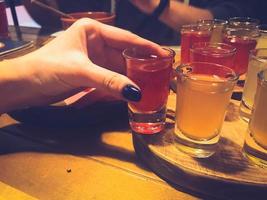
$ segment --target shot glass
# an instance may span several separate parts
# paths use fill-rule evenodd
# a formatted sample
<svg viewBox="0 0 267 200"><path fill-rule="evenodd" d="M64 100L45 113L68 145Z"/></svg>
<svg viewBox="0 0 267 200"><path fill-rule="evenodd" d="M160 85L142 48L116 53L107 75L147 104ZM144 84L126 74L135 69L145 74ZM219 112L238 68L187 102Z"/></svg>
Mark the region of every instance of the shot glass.
<svg viewBox="0 0 267 200"><path fill-rule="evenodd" d="M183 25L181 29L181 63L188 63L190 60L190 49L194 43L201 42L209 42L211 37L211 30L212 26L208 25L191 24L189 25Z"/></svg>
<svg viewBox="0 0 267 200"><path fill-rule="evenodd" d="M194 62L179 66L176 70L177 82L176 116L174 134L173 136L175 144L177 148L193 157L202 158L208 157L215 153L220 136L220 132L223 124L226 110L235 84L236 84L238 77L232 69L225 66L213 63L197 62Z"/></svg>
<svg viewBox="0 0 267 200"><path fill-rule="evenodd" d="M223 42L227 44L231 45L235 47L237 51L236 54L235 65L234 69L237 74L241 75L247 72L248 65L249 55L250 50L255 49L256 45L257 45L257 41L260 35L259 30L256 28L227 28L225 31L223 38Z"/></svg>
<svg viewBox="0 0 267 200"><path fill-rule="evenodd" d="M259 29L260 35L259 39L258 40L256 48L267 48L267 24L260 24L262 25L258 25L257 28Z"/></svg>
<svg viewBox="0 0 267 200"><path fill-rule="evenodd" d="M267 68L267 48L263 48L259 49L251 50L249 60L248 71L246 77L244 88L243 92L242 99L240 106L240 114L241 118L248 122L251 116L252 108L254 103L254 99L256 91L257 85L257 73L262 70Z"/></svg>
<svg viewBox="0 0 267 200"><path fill-rule="evenodd" d="M260 22L261 21L255 18L247 17L234 17L227 20L229 21L228 26L230 28L252 28L252 29L258 26Z"/></svg>
<svg viewBox="0 0 267 200"><path fill-rule="evenodd" d="M7 38L8 36L8 23L7 19L6 10L5 2L4 0L0 0L0 38Z"/></svg>
<svg viewBox="0 0 267 200"><path fill-rule="evenodd" d="M236 48L231 45L226 44L222 43L205 43L201 42L203 43L195 43L190 50L190 62L204 62L220 64L228 67L234 69L234 64L236 53Z"/></svg>
<svg viewBox="0 0 267 200"><path fill-rule="evenodd" d="M163 130L164 128L166 116L166 105L169 93L169 85L175 53L171 49L163 48L166 52L166 56L162 57L148 53L139 49L133 49L124 49L123 55L126 60L127 76L140 87L142 95L141 101L137 103L134 102L128 103L129 122L132 130L137 133L144 134L152 134L157 133Z"/></svg>
<svg viewBox="0 0 267 200"><path fill-rule="evenodd" d="M212 28L212 32L210 42L215 43L221 43L222 41L222 35L228 23L228 21L226 20L217 19L209 20L202 19L197 21L197 24L202 25L211 26Z"/></svg>
<svg viewBox="0 0 267 200"><path fill-rule="evenodd" d="M248 130L243 149L246 156L258 165L267 168L267 71L266 69L258 73L257 89L251 118L249 122Z"/></svg>

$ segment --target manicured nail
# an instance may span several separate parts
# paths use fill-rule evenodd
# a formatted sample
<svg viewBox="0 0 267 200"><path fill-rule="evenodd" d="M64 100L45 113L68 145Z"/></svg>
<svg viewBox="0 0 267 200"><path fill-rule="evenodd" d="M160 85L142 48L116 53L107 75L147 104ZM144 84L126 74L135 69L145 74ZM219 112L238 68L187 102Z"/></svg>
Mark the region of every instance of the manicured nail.
<svg viewBox="0 0 267 200"><path fill-rule="evenodd" d="M127 99L128 100L137 102L141 100L141 91L139 89L132 85L127 85L123 88L122 93L123 97Z"/></svg>

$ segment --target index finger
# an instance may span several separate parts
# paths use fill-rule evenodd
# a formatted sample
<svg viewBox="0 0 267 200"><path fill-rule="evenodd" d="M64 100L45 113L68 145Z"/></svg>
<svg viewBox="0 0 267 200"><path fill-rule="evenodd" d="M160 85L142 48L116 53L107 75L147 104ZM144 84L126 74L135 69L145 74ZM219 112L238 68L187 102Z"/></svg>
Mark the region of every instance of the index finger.
<svg viewBox="0 0 267 200"><path fill-rule="evenodd" d="M103 24L100 29L100 31L102 38L108 46L123 51L124 49L131 48L135 47L139 49L142 49L142 51L146 51L148 53L155 54L159 56L165 56L166 52L163 50L161 46L155 43L140 37L128 31L115 27Z"/></svg>

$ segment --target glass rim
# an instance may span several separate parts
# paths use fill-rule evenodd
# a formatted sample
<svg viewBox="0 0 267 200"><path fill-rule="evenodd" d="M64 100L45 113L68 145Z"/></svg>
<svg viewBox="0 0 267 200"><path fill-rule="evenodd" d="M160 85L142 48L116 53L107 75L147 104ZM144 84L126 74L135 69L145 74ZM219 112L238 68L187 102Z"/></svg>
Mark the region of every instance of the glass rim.
<svg viewBox="0 0 267 200"><path fill-rule="evenodd" d="M188 72L186 74L181 71L182 68L187 68L185 67L191 66L192 68L192 65L197 64L213 65L212 69L214 66L225 69L229 70L229 76L224 79L224 81L218 80L219 81L214 80L212 81L206 80L202 80L200 81L206 83L210 82L219 83L234 82L238 80L239 78L239 77L235 72L234 70L226 66L214 63L206 62L188 62L190 63L181 64L174 70L175 72L176 77L178 73L179 74L182 74L182 76L187 78L193 81L199 81L198 79L194 78L193 79L190 75L192 71L188 69Z"/></svg>
<svg viewBox="0 0 267 200"><path fill-rule="evenodd" d="M173 49L164 47L162 49L167 51L169 52L168 55L159 57L160 56L157 56L149 58L140 58L136 56L132 56L126 53L130 51L132 52L132 51L137 48L127 48L123 50L122 54L125 59L128 59L142 61L149 61L153 60L153 61L169 59L174 58L176 53L175 52ZM151 55L153 55L152 53Z"/></svg>
<svg viewBox="0 0 267 200"><path fill-rule="evenodd" d="M249 53L250 57L251 57L256 60L262 62L267 62L267 48L256 48L258 49L253 49L249 51ZM260 58L259 56L255 55L257 53L255 52L261 51L262 50L266 51L266 59Z"/></svg>
<svg viewBox="0 0 267 200"><path fill-rule="evenodd" d="M227 48L227 52L217 53L216 52L213 52L211 53L212 55L220 57L220 55L230 55L230 54L233 54L236 53L237 49L233 46L225 43L213 43L213 42L199 42L192 45L192 47L190 48L190 52L192 51L192 52L197 52L198 53L198 52L201 52L201 54L205 55L210 54L210 52L207 52L205 53L205 52L201 52L204 47L212 47L216 45L221 46L221 47L224 46L225 48L226 46L230 48ZM194 47L200 47L195 49ZM201 45L204 45L204 46L201 46Z"/></svg>
<svg viewBox="0 0 267 200"><path fill-rule="evenodd" d="M260 33L267 33L267 24L260 24L256 27L259 29ZM262 27L262 28L261 29L261 27Z"/></svg>
<svg viewBox="0 0 267 200"><path fill-rule="evenodd" d="M194 27L198 27L200 25L196 23L192 24L185 24L181 26L181 29L185 28Z"/></svg>
<svg viewBox="0 0 267 200"><path fill-rule="evenodd" d="M211 31L212 28L211 24L207 25L208 24L201 24L195 23L193 24L188 24L182 25L180 31L181 29L181 33L185 32L183 31L189 31L187 30L194 31Z"/></svg>
<svg viewBox="0 0 267 200"><path fill-rule="evenodd" d="M197 23L210 22L212 24L216 24L214 25L218 24L225 25L229 23L228 20L218 19L214 18L216 19L201 19L197 20Z"/></svg>
<svg viewBox="0 0 267 200"><path fill-rule="evenodd" d="M246 27L229 27L225 29L224 34L225 36L230 37L240 37L255 38L260 37L260 32L258 28L254 29L253 29ZM252 34L247 36L245 35L241 35L241 36L237 34L231 35L231 33L237 32L239 31L244 31L249 33Z"/></svg>
<svg viewBox="0 0 267 200"><path fill-rule="evenodd" d="M258 25L260 22L260 20L255 18L249 17L231 17L233 18L229 18L229 20L228 20L230 24L233 22L248 23L254 23Z"/></svg>

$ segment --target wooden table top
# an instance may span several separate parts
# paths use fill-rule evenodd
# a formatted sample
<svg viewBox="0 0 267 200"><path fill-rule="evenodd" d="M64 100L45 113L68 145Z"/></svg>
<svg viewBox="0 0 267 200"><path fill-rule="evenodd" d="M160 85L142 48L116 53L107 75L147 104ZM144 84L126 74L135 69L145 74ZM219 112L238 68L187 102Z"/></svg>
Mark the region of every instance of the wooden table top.
<svg viewBox="0 0 267 200"><path fill-rule="evenodd" d="M7 114L3 114L0 118L0 199L102 199L114 199L118 200L123 199L142 199L151 200L190 199L209 198L206 196L202 196L177 185L171 185L156 175L136 156L132 143L132 136L125 119L118 118L109 123L80 127L41 127L35 124L26 124L17 121ZM43 36L38 29L22 28L22 38L25 40L32 40L36 41L37 47L41 46L48 38L45 33ZM16 57L26 52L17 52L9 57ZM13 27L11 29L12 37L16 38ZM113 113L107 113L113 118ZM35 48L27 50L28 52Z"/></svg>

